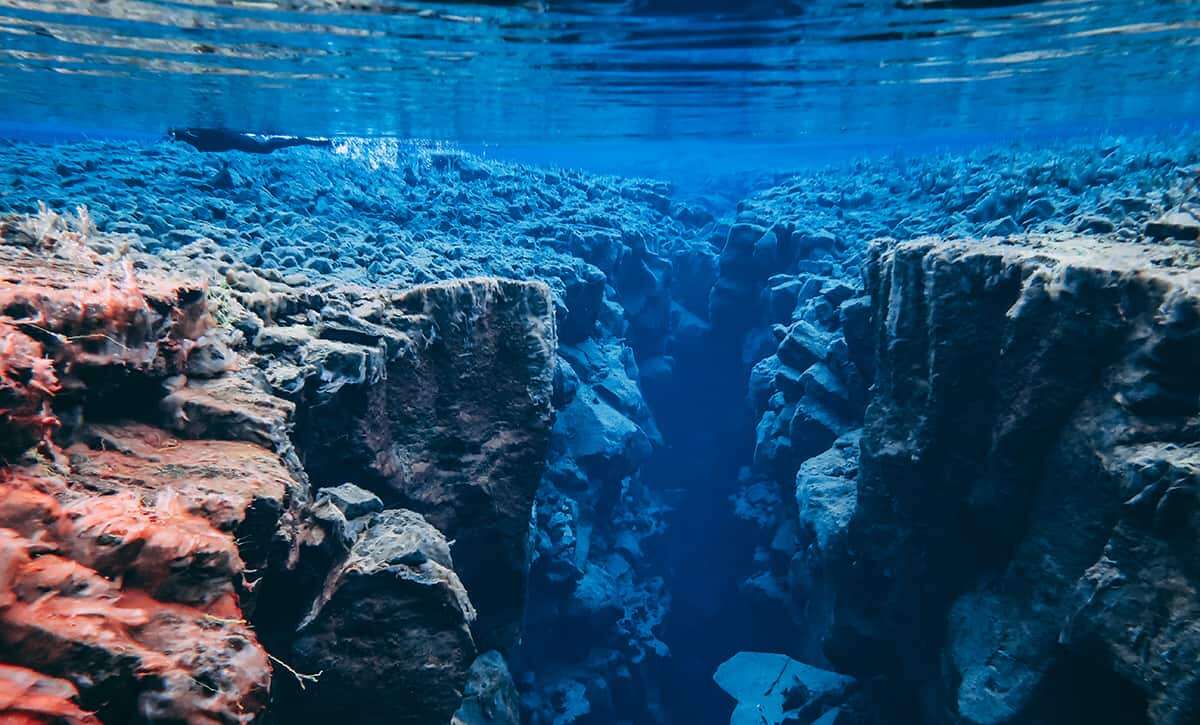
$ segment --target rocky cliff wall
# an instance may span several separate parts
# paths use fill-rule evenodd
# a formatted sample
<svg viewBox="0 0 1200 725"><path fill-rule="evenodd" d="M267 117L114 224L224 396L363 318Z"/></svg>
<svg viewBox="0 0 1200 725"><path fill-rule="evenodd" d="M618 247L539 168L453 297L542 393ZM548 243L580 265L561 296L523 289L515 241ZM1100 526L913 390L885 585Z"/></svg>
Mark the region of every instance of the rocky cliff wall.
<svg viewBox="0 0 1200 725"><path fill-rule="evenodd" d="M830 651L836 663L859 674L886 677L890 687L905 689L922 722L1017 723L1192 722L1200 705L1191 668L1199 607L1193 547L1196 499L1195 453L1200 431L1200 391L1191 374L1200 355L1200 257L1194 248L1066 238L977 243L921 241L876 248L869 266L878 372L862 440L861 467L848 530L848 552Z"/></svg>
<svg viewBox="0 0 1200 725"><path fill-rule="evenodd" d="M0 704L5 714L32 722L311 722L339 714L363 722L516 722L516 712L492 707L493 698L515 698L507 665L494 652L473 664L486 647L514 648L522 618L530 516L550 433L555 330L550 292L544 284L484 278L384 291L273 282L200 246L157 258L118 248L122 240L95 232L84 214L67 219L46 210L34 218L6 218L0 227L4 457L0 530L6 543L0 622L6 680L15 693ZM383 500L347 480L379 490ZM173 270L190 269L186 283Z"/></svg>

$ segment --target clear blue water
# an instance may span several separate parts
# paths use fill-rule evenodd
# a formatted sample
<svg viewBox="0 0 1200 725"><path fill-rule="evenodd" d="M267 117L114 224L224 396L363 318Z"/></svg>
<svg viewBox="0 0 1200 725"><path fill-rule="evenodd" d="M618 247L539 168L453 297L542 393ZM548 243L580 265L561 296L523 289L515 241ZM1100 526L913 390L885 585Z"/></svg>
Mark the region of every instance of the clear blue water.
<svg viewBox="0 0 1200 725"><path fill-rule="evenodd" d="M764 561L777 566L776 541L730 512L764 474L755 468L758 416L747 404L748 371L778 343L769 326L718 328L712 303L720 252L740 211L758 225L754 252L777 222L799 239L837 238L843 253L878 237L1097 231L1137 239L1147 218L1196 195L1200 161L1200 0L551 0L423 3L398 0L0 0L0 211L31 212L42 199L63 210L85 202L103 230L140 236L150 253L204 236L220 243L229 259L278 275L343 275L360 284L407 283L467 274L541 273L539 255L572 254L610 274L608 294L626 306L612 321L598 313L590 332L620 352L591 362L598 377L609 365L626 404L655 415L666 442L635 466L653 494L616 511L606 498L579 495L580 539L654 529L637 561L660 588L611 587L627 611L599 625L565 605L525 642L533 651L518 674L524 696L544 696L552 677L588 685L594 723L713 725L729 722L730 698L710 682L717 665L742 648L781 651L820 662L796 621L748 583ZM200 153L162 139L177 126L369 140L363 147L393 152L390 165L306 147L264 156ZM854 262L834 269L793 263L778 276L861 285ZM777 509L792 506L796 465L770 491ZM605 664L614 627L637 646ZM640 263L643 252L655 263L620 276L618 257ZM675 183L560 174L562 168ZM630 474L600 483L626 496ZM623 338L612 331L628 320L646 324ZM645 366L627 381L622 354ZM769 296L765 287L750 290L753 305ZM651 639L673 653L657 657Z"/></svg>
<svg viewBox="0 0 1200 725"><path fill-rule="evenodd" d="M1200 115L1200 3L1193 0L912 0L852 2L844 0L666 0L422 3L387 0L0 0L0 133L153 137L169 126L214 126L296 134L412 137L450 141L505 156L622 171L635 161L643 170L699 163L714 168L793 164L835 152L975 144L986 138L1124 130L1190 122Z"/></svg>

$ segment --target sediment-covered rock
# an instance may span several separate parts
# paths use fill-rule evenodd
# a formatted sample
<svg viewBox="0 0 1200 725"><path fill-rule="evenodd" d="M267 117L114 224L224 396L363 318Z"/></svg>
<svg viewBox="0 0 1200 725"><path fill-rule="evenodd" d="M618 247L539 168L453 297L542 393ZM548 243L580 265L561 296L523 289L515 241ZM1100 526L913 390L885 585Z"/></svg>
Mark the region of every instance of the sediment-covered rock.
<svg viewBox="0 0 1200 725"><path fill-rule="evenodd" d="M1009 723L1114 721L1171 725L1194 721L1200 712L1194 673L1182 663L1196 660L1199 595L1191 541L1195 539L1195 450L1200 437L1200 391L1193 374L1200 353L1200 256L1190 247L1107 243L1092 239L1058 238L1011 242L958 243L928 240L876 247L870 268L878 373L863 438L856 507L848 532L852 556L839 597L831 656L846 671L890 677L894 688L921 690L920 698L894 691L925 722Z"/></svg>

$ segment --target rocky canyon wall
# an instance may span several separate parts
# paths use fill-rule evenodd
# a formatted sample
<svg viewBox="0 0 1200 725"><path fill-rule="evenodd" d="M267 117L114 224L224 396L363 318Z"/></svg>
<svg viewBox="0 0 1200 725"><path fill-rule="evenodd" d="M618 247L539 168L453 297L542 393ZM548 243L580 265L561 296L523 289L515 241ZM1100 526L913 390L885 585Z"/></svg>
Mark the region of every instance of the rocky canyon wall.
<svg viewBox="0 0 1200 725"><path fill-rule="evenodd" d="M1194 722L1200 702L1192 669L1200 608L1195 552L1200 394L1193 372L1200 357L1200 256L1193 247L1068 238L978 242L919 241L875 248L869 266L878 372L862 439L861 469L846 533L847 550L829 650L836 664L859 675L881 677L923 722L1011 723Z"/></svg>
<svg viewBox="0 0 1200 725"><path fill-rule="evenodd" d="M744 202L722 252L710 319L740 346L757 424L753 463L744 470L734 512L759 527L757 565L743 586L774 606L775 641L751 646L858 676L858 685L830 697L827 676L748 652L720 667L716 679L746 717L764 707L799 722L1110 722L1184 722L1193 717L1190 677L1151 662L1155 642L1164 661L1191 644L1193 574L1148 560L1131 568L1156 570L1169 584L1121 593L1127 574L1111 562L1110 542L1149 558L1168 539L1189 537L1185 516L1151 534L1143 520L1136 545L1126 532L1138 484L1116 482L1141 465L1173 473L1160 488L1187 497L1196 432L1193 390L1172 388L1195 359L1188 298L1194 298L1195 249L1173 245L1193 238L1198 225L1189 206L1187 176L1161 156L1113 145L1090 158L1084 151L1046 164L992 154L989 163L903 163L881 176L866 164L853 184L804 175ZM765 699L752 683L795 678ZM1120 629L1143 645L1115 644ZM921 242L895 242L933 233Z"/></svg>
<svg viewBox="0 0 1200 725"><path fill-rule="evenodd" d="M243 651L248 675L217 680L133 618L111 625L170 676L123 669L116 702L75 663L4 654L0 686L19 710L111 722L162 700L217 711L222 721L515 722L547 723L715 723L763 713L802 722L1058 722L1099 688L1093 707L1174 724L1191 715L1188 678L1171 664L1188 655L1192 580L1182 542L1195 430L1188 411L1189 307L1167 302L1193 294L1188 251L1154 242L1192 231L1179 169L1200 160L1200 145L1105 144L868 162L785 178L730 210L675 198L666 184L508 165L428 148L383 169L306 148L255 158L174 147L87 143L67 147L3 146L0 205L32 213L35 199L88 203L91 213L66 220L47 211L6 222L4 293L59 273L48 300L5 305L4 454L22 497L14 521L34 507L47 534L18 527L17 581L58 558L99 574L81 610L175 607ZM79 510L127 499L140 534L103 532L123 553L114 562L74 548ZM156 581L159 530L143 520L190 532L204 545L176 575ZM41 584L17 595L23 615L67 600Z"/></svg>

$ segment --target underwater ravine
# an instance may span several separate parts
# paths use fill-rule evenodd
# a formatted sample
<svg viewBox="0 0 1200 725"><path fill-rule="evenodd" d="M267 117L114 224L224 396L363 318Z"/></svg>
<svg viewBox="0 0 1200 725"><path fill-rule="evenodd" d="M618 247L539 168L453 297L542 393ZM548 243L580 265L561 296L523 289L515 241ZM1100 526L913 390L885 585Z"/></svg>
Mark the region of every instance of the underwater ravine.
<svg viewBox="0 0 1200 725"><path fill-rule="evenodd" d="M0 723L24 724L801 725L1196 725L1200 720L1200 75L1200 4L1193 2L677 2L665 0L449 3L0 0Z"/></svg>

